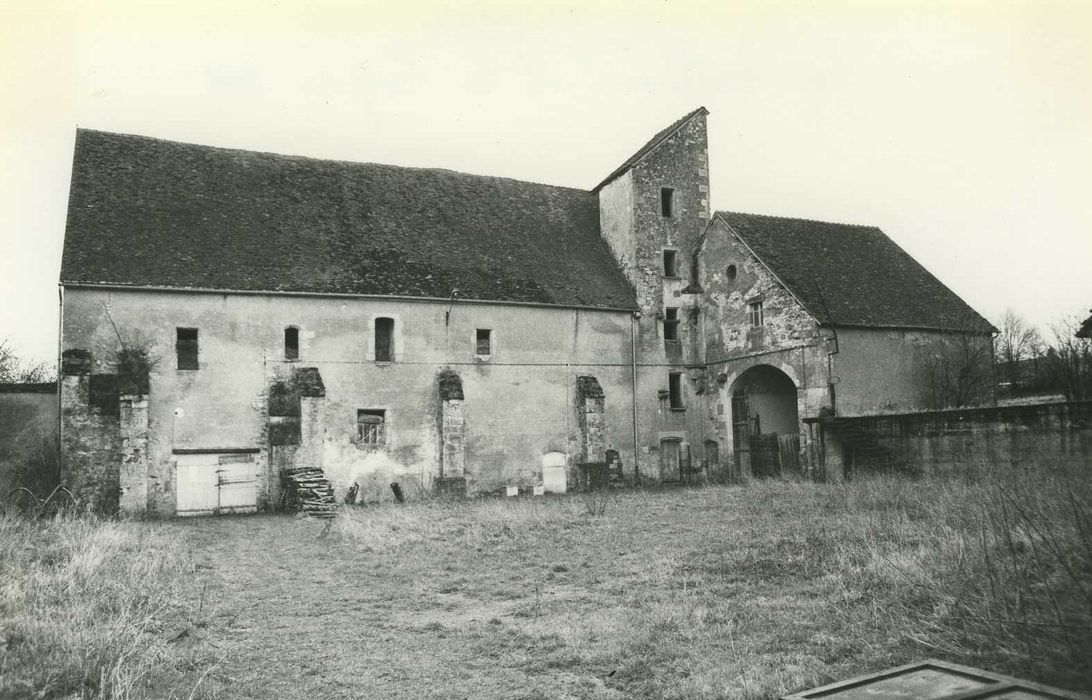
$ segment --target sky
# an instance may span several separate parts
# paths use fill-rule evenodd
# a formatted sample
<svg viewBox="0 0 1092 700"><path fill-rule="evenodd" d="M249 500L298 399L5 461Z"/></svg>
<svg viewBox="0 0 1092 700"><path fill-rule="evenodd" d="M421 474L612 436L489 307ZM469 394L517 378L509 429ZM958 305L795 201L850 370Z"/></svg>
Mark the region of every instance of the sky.
<svg viewBox="0 0 1092 700"><path fill-rule="evenodd" d="M693 2L687 1L457 2L205 1L0 0L0 338L27 359L51 360L57 355L57 289L75 130L82 127L210 145L335 159L442 168L590 189L660 129L701 104L709 110L711 205L718 209L878 226L994 324L1009 307L1039 327L1088 312L1092 302L1092 2Z"/></svg>

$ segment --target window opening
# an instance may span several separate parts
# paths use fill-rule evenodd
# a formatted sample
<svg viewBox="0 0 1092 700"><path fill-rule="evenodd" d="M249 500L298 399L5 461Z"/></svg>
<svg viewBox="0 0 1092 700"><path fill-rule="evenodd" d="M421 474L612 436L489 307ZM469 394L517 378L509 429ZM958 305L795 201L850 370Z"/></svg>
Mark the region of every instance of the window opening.
<svg viewBox="0 0 1092 700"><path fill-rule="evenodd" d="M393 352L394 319L385 317L380 317L375 319L375 361L380 362L392 362Z"/></svg>
<svg viewBox="0 0 1092 700"><path fill-rule="evenodd" d="M673 372L669 374L669 407L673 410L683 410L685 407L683 402L682 387L682 374L678 372Z"/></svg>
<svg viewBox="0 0 1092 700"><path fill-rule="evenodd" d="M727 266L726 271L726 280L729 282L734 282L736 278L737 274L737 269L736 265L732 264Z"/></svg>
<svg viewBox="0 0 1092 700"><path fill-rule="evenodd" d="M673 250L663 250L663 273L665 277L678 277L677 262L677 251Z"/></svg>
<svg viewBox="0 0 1092 700"><path fill-rule="evenodd" d="M665 309L664 330L664 339L671 341L678 340L679 312L679 308L669 307Z"/></svg>
<svg viewBox="0 0 1092 700"><path fill-rule="evenodd" d="M663 217L667 217L669 218L674 216L674 188L661 188L661 213Z"/></svg>
<svg viewBox="0 0 1092 700"><path fill-rule="evenodd" d="M284 351L285 359L290 360L295 360L299 358L299 329L295 327L288 327L284 329Z"/></svg>
<svg viewBox="0 0 1092 700"><path fill-rule="evenodd" d="M199 368L198 361L198 329L192 328L176 328L176 337L177 368L180 370L196 370Z"/></svg>
<svg viewBox="0 0 1092 700"><path fill-rule="evenodd" d="M357 409L357 443L364 445L385 445L386 409Z"/></svg>
<svg viewBox="0 0 1092 700"><path fill-rule="evenodd" d="M750 323L752 327L760 327L764 325L764 316L763 301L758 301L749 303L749 311Z"/></svg>
<svg viewBox="0 0 1092 700"><path fill-rule="evenodd" d="M475 353L479 356L491 356L491 329L476 329Z"/></svg>

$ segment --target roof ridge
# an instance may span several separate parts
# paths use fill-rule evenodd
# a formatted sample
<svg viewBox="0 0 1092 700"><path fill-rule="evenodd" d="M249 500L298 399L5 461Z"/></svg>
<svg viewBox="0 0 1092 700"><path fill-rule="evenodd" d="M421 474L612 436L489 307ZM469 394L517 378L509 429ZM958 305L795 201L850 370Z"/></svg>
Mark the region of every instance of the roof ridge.
<svg viewBox="0 0 1092 700"><path fill-rule="evenodd" d="M375 162L325 158L313 156L222 146L195 143L139 134L133 134L77 127L77 142L80 132L88 132L93 134L167 144L214 151L263 156L289 161L303 161L323 163L389 168L401 170L445 173L488 180L496 180L526 184L588 194L591 191L576 187L545 183L503 176L480 174L433 166L409 166Z"/></svg>
<svg viewBox="0 0 1092 700"><path fill-rule="evenodd" d="M836 226L868 229L878 231L882 233L882 229L878 226L869 224L858 224L807 218L801 217L793 217L722 210L716 210L714 215L736 215L788 221L794 221L823 224Z"/></svg>
<svg viewBox="0 0 1092 700"><path fill-rule="evenodd" d="M591 189L591 193L596 193L603 187L634 166L649 153L671 136L698 114L710 114L704 106L699 106L657 133L627 159L616 169L596 186Z"/></svg>

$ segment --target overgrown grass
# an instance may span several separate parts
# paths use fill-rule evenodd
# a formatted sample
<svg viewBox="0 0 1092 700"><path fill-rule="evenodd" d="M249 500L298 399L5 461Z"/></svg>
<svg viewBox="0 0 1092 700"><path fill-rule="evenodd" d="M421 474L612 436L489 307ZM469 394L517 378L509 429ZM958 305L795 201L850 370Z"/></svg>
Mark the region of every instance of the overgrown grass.
<svg viewBox="0 0 1092 700"><path fill-rule="evenodd" d="M204 697L584 697L765 698L931 656L1078 689L1092 686L1092 480L1060 469L1039 469L967 480L872 478L841 485L754 481L750 486L616 492L604 496L423 502L344 508L328 533L315 521L269 516L125 523L65 517L36 525L9 518L0 521L6 651L0 651L1 695L101 697L186 697L195 686ZM178 630L192 630L193 645L171 642Z"/></svg>
<svg viewBox="0 0 1092 700"><path fill-rule="evenodd" d="M173 633L188 625L188 610L179 607L192 583L192 565L177 539L146 524L103 520L90 515L64 514L37 521L9 511L0 517L0 697L37 697L119 698L142 697L141 689L153 671L160 672L188 659L168 642Z"/></svg>

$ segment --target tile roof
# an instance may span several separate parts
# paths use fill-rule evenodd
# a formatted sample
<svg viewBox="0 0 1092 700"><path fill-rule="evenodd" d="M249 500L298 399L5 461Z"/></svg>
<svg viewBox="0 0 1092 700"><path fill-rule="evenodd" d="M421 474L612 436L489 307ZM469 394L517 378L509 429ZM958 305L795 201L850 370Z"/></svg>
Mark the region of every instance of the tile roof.
<svg viewBox="0 0 1092 700"><path fill-rule="evenodd" d="M964 330L989 333L995 328L876 227L842 224L729 212L717 212L715 216L724 221L783 283L818 321L835 325Z"/></svg>
<svg viewBox="0 0 1092 700"><path fill-rule="evenodd" d="M456 287L462 298L597 307L635 308L634 293L599 233L598 199L588 191L441 170L324 160L210 147L81 129L77 134L61 275L61 283L408 296L447 298Z"/></svg>
<svg viewBox="0 0 1092 700"><path fill-rule="evenodd" d="M594 194L635 165L661 143L672 135L695 116L699 114L707 115L710 113L703 107L699 107L678 120L659 132L621 165L591 190Z"/></svg>

